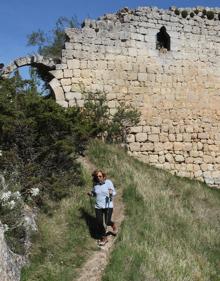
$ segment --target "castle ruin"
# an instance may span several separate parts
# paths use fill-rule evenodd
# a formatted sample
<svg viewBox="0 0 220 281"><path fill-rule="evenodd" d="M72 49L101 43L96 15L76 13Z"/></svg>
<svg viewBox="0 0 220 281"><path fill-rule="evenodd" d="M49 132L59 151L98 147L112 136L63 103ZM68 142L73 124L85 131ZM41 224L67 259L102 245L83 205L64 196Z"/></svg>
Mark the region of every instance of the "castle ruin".
<svg viewBox="0 0 220 281"><path fill-rule="evenodd" d="M50 83L58 103L65 107L78 105L83 107L85 92L102 92L106 94L110 110L113 114L121 101L132 105L141 111L141 122L137 127L133 127L127 139L129 153L145 162L161 168L166 169L181 176L193 178L203 181L212 186L220 186L220 21L220 9L179 9L173 8L166 10L156 8L142 7L134 10L124 9L115 14L107 14L96 20L87 19L81 29L66 29L67 40L63 49L61 64L51 65L50 74L54 77Z"/></svg>

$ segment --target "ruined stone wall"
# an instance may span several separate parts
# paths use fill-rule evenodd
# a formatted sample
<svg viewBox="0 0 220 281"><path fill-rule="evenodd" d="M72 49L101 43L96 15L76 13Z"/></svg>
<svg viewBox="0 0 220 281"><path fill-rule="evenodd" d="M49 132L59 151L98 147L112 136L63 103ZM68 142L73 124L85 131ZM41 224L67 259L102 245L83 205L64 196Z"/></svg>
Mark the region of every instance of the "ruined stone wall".
<svg viewBox="0 0 220 281"><path fill-rule="evenodd" d="M142 112L142 119L140 125L132 129L128 139L130 153L146 162L162 168L167 169L180 175L194 178L204 181L211 185L220 185L220 36L220 28L219 11L215 10L214 19L209 19L201 13L193 17L189 15L185 18L171 10L162 10L155 8L139 8L135 10L124 9L116 14L108 14L97 20L86 20L82 29L70 29L66 31L68 38L62 53L62 63L56 66L56 70L50 72L56 77L51 81L51 85L55 92L57 102L65 106L83 105L84 100L83 93L99 91L106 93L110 109L113 114L119 102L123 101L136 107ZM171 40L171 50L161 49L156 49L156 40L157 34L162 26L165 26Z"/></svg>

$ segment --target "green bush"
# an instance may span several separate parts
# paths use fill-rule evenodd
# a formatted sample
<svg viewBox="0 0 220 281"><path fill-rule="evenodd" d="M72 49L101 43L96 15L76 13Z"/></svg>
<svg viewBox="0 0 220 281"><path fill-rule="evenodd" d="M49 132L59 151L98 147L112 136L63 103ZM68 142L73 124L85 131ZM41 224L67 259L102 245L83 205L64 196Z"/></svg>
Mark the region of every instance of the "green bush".
<svg viewBox="0 0 220 281"><path fill-rule="evenodd" d="M176 8L174 12L176 15L180 15L180 11L177 9Z"/></svg>
<svg viewBox="0 0 220 281"><path fill-rule="evenodd" d="M17 72L15 76L7 80L0 80L0 148L2 152L2 156L0 156L0 168L3 173L8 187L8 191L13 192L19 191L23 204L27 204L31 206L36 206L49 215L53 214L53 210L58 202L62 199L70 195L74 190L75 186L81 186L83 183L80 166L76 160L79 154L83 154L87 144L91 139L98 138L111 142L121 142L126 140L126 136L129 131L129 127L136 125L139 121L140 114L134 108L126 106L122 103L118 108L117 113L111 116L106 97L103 93L91 93L85 94L86 100L83 108L75 107L65 109L59 105L51 98L40 96L36 89L32 80L22 80ZM18 248L22 239L20 236L15 236L16 230L23 235L21 231L16 226L14 229L14 218L22 223L21 215L22 209L15 209L8 211L6 216L4 212L5 208L0 201L0 220L10 228L7 234L7 238L12 248L21 253L22 247ZM37 191L37 195L33 196L34 191Z"/></svg>
<svg viewBox="0 0 220 281"><path fill-rule="evenodd" d="M204 9L203 8L202 13L204 16L207 15L207 11L208 10Z"/></svg>
<svg viewBox="0 0 220 281"><path fill-rule="evenodd" d="M182 17L185 18L189 15L188 14L187 10L183 10L181 13Z"/></svg>
<svg viewBox="0 0 220 281"><path fill-rule="evenodd" d="M189 16L193 18L195 14L193 13L195 12L191 12L190 14L191 15Z"/></svg>
<svg viewBox="0 0 220 281"><path fill-rule="evenodd" d="M21 188L21 194L23 195L25 202L41 205L50 198L54 200L60 199L70 191L74 184L78 184L80 180L79 166L74 159L77 151L74 133L72 127L72 123L68 118L65 109L58 105L54 100L41 97L31 85L31 81L22 81L17 75L11 79L0 82L0 145L3 152L0 161L0 168L5 174L6 180L9 180L11 174L17 174L17 180ZM33 201L30 196L30 190L33 188L40 188L40 196ZM53 186L60 186L55 191Z"/></svg>
<svg viewBox="0 0 220 281"><path fill-rule="evenodd" d="M207 15L206 13L208 19L210 20L214 19L214 12L212 11L207 11Z"/></svg>
<svg viewBox="0 0 220 281"><path fill-rule="evenodd" d="M113 117L110 125L108 131L108 137L107 139L111 142L117 142L121 143L122 142L126 142L127 136L130 130L130 127L137 125L139 121L140 117L140 112L137 111L134 107L126 105L122 102L117 109L117 111Z"/></svg>
<svg viewBox="0 0 220 281"><path fill-rule="evenodd" d="M199 10L197 9L195 9L194 12L197 16L199 14Z"/></svg>

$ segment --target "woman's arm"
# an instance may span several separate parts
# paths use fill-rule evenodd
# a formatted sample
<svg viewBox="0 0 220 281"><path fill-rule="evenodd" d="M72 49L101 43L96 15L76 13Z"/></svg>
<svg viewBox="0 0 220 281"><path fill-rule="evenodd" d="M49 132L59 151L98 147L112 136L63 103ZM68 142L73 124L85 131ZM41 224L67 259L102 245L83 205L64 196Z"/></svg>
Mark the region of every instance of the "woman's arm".
<svg viewBox="0 0 220 281"><path fill-rule="evenodd" d="M108 191L109 189L109 193L111 196L115 196L116 195L116 191L113 184L111 180L107 180L109 181L109 186Z"/></svg>

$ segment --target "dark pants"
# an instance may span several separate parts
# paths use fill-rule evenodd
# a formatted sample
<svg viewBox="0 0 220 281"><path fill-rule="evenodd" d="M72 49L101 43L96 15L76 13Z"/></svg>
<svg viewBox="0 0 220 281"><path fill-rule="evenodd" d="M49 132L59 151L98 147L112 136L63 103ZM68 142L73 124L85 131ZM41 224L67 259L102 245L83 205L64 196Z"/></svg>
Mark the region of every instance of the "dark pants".
<svg viewBox="0 0 220 281"><path fill-rule="evenodd" d="M96 208L95 210L96 214L97 228L99 235L102 237L106 235L106 233L104 225L104 221L107 226L113 226L114 224L114 223L111 219L113 211L113 208L105 209L98 209ZM104 220L103 218L104 216Z"/></svg>

